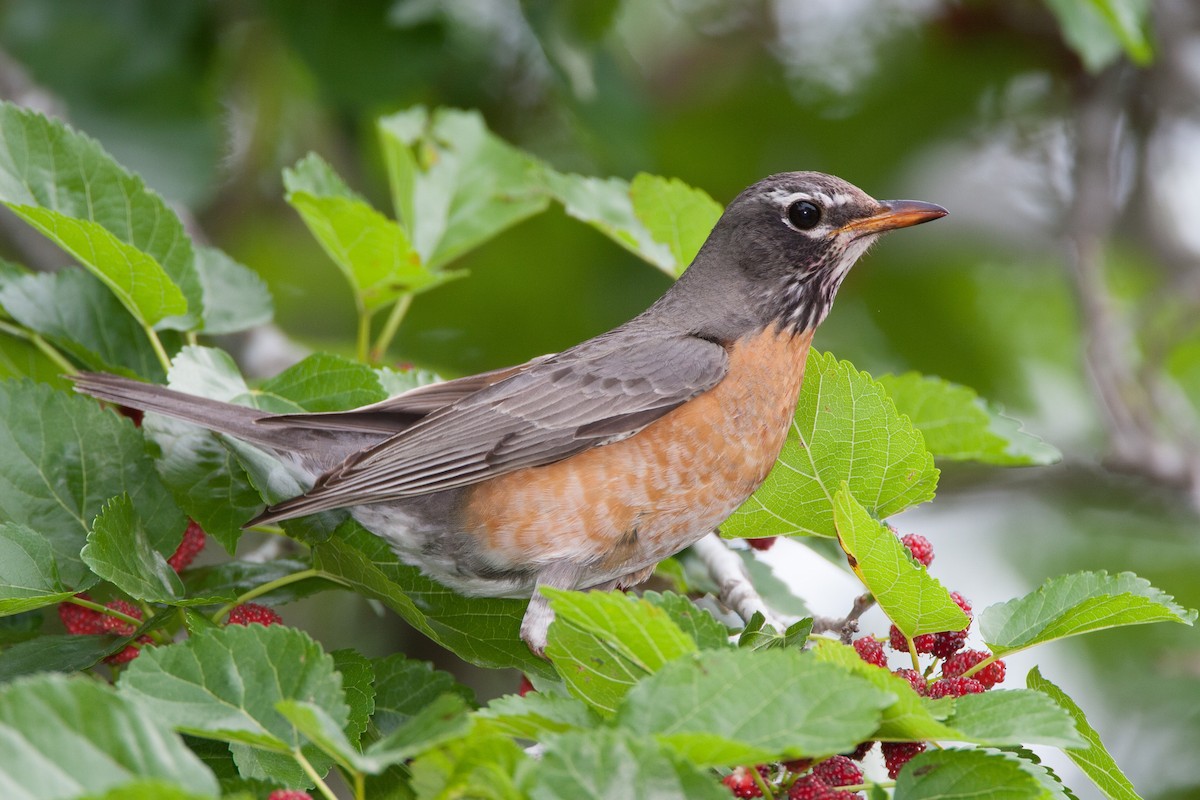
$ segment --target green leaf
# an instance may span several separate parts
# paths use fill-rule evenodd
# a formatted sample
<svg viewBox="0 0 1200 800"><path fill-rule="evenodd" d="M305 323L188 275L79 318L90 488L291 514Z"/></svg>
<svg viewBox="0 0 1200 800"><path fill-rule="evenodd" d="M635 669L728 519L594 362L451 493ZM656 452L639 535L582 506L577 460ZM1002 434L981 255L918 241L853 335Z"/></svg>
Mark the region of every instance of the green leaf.
<svg viewBox="0 0 1200 800"><path fill-rule="evenodd" d="M1091 726L1082 710L1062 689L1042 676L1037 665L1026 675L1026 686L1046 695L1071 716L1078 732L1083 738L1086 746L1065 750L1066 754L1095 784L1111 800L1141 800L1133 785L1123 773L1105 747L1097 731Z"/></svg>
<svg viewBox="0 0 1200 800"><path fill-rule="evenodd" d="M186 525L186 520L160 482L150 458L146 455L141 433L128 420L101 408L94 400L23 381L0 382L0 479L6 487L0 494L0 518L42 533L53 548L61 582L66 586L81 587L89 572L80 555L92 520L111 497L128 493L155 549L164 550Z"/></svg>
<svg viewBox="0 0 1200 800"><path fill-rule="evenodd" d="M374 671L370 660L354 649L341 649L332 652L335 668L342 675L342 684L349 710L345 733L349 740L357 746L368 726L375 707Z"/></svg>
<svg viewBox="0 0 1200 800"><path fill-rule="evenodd" d="M773 626L767 624L764 615L760 612L756 611L748 622L738 638L737 646L754 650L763 650L778 647L804 647L812 630L813 618L805 618L787 627L783 633L779 633Z"/></svg>
<svg viewBox="0 0 1200 800"><path fill-rule="evenodd" d="M849 492L847 485L843 483L835 498L834 514L839 540L849 558L851 567L874 597L883 611L909 639L921 634L964 630L970 623L970 619L950 596L949 591L928 574L924 566L915 561L894 533L873 518Z"/></svg>
<svg viewBox="0 0 1200 800"><path fill-rule="evenodd" d="M962 741L988 745L1042 744L1062 748L1079 747L1083 743L1069 714L1046 696L1030 690L993 690L979 694L970 694L953 700L953 714L945 723L958 731Z"/></svg>
<svg viewBox="0 0 1200 800"><path fill-rule="evenodd" d="M1156 622L1175 622L1192 625L1198 612L1182 608L1168 595L1130 572L1111 576L1102 571L1077 573L1051 579L1029 595L987 608L979 618L979 631L995 656L1001 656L1045 642L1107 628Z"/></svg>
<svg viewBox="0 0 1200 800"><path fill-rule="evenodd" d="M575 730L597 728L601 723L601 717L584 703L572 696L542 692L530 692L523 697L516 695L507 695L494 700L476 714L478 718L487 720L490 726L511 736L540 742L549 734Z"/></svg>
<svg viewBox="0 0 1200 800"><path fill-rule="evenodd" d="M66 391L70 390L71 384L63 375L63 367L32 342L0 330L0 380L9 379L31 379L37 382Z"/></svg>
<svg viewBox="0 0 1200 800"><path fill-rule="evenodd" d="M348 713L340 680L332 659L304 632L281 625L265 627L253 625L197 631L185 642L146 650L126 668L118 684L123 695L141 703L148 712L182 732L201 737L248 745L285 755L304 744L301 736L275 709L280 700L300 700L321 707L338 726L346 725Z"/></svg>
<svg viewBox="0 0 1200 800"><path fill-rule="evenodd" d="M268 562L229 561L218 564L190 568L181 575L189 597L207 597L222 603L231 602L245 593L262 585L308 569L309 565L305 562L293 559L276 559ZM285 584L255 600L273 605L285 604L324 591L343 588L337 584L320 578L310 578Z"/></svg>
<svg viewBox="0 0 1200 800"><path fill-rule="evenodd" d="M44 635L37 638L7 646L0 653L0 684L18 677L45 672L73 673L88 669L97 664L104 658L124 648L126 641L108 636Z"/></svg>
<svg viewBox="0 0 1200 800"><path fill-rule="evenodd" d="M7 800L73 800L81 795L98 794L133 781L156 779L214 797L219 792L215 778L181 741L157 718L123 699L108 686L93 680L53 675L22 679L0 688L0 791Z"/></svg>
<svg viewBox="0 0 1200 800"><path fill-rule="evenodd" d="M663 609L674 623L702 649L722 649L730 646L730 630L707 610L699 607L687 597L671 592L660 593L652 591L642 592L641 599Z"/></svg>
<svg viewBox="0 0 1200 800"><path fill-rule="evenodd" d="M464 597L426 577L417 568L400 564L386 542L352 521L347 521L329 541L316 544L312 550L313 566L332 579L367 597L382 602L427 636L471 663L491 668L514 667L533 674L550 674L550 665L533 654L519 637L520 624L527 602L519 600Z"/></svg>
<svg viewBox="0 0 1200 800"><path fill-rule="evenodd" d="M1151 3L1147 0L1046 0L1047 5L1057 18L1066 42L1076 53L1090 72L1098 73L1115 61L1123 52L1135 63L1142 66L1149 64L1153 58L1153 47L1150 37L1150 22Z"/></svg>
<svg viewBox="0 0 1200 800"><path fill-rule="evenodd" d="M470 689L457 683L450 673L434 669L431 663L409 659L401 653L371 662L375 676L375 712L371 722L385 735L403 724L440 696L450 692L458 693L468 703L473 702L473 694Z"/></svg>
<svg viewBox="0 0 1200 800"><path fill-rule="evenodd" d="M45 537L22 524L0 523L0 616L12 615L54 604L73 595L76 590L64 585L59 576L59 572L52 546Z"/></svg>
<svg viewBox="0 0 1200 800"><path fill-rule="evenodd" d="M308 412L342 411L378 402L387 398L375 371L368 366L334 355L317 353L311 355L264 383L260 388L262 392L280 396L298 405Z"/></svg>
<svg viewBox="0 0 1200 800"><path fill-rule="evenodd" d="M397 216L428 269L436 271L449 262L520 221L544 210L550 202L544 191L543 165L531 156L511 146L488 131L479 112L436 108L432 113L420 106L379 119L378 126Z"/></svg>
<svg viewBox="0 0 1200 800"><path fill-rule="evenodd" d="M299 213L310 231L345 275L366 311L372 312L393 302L403 295L421 291L442 283L451 276L435 274L426 269L401 225L386 218L348 188L327 163L311 153L283 174L287 200Z"/></svg>
<svg viewBox="0 0 1200 800"><path fill-rule="evenodd" d="M263 506L262 496L252 484L241 462L225 440L198 426L150 413L144 418L143 431L157 449L156 466L159 474L180 506L211 536L230 552L234 551L242 533L241 525L258 514ZM249 390L232 359L222 350L189 346L182 349L173 360L168 382L171 389L227 402L248 402ZM285 467L278 465L280 480L287 480Z"/></svg>
<svg viewBox="0 0 1200 800"><path fill-rule="evenodd" d="M675 274L681 274L697 254L723 212L723 207L701 189L690 186L676 178L666 178L640 173L634 177L628 189L634 212L655 240L668 246L673 257Z"/></svg>
<svg viewBox="0 0 1200 800"><path fill-rule="evenodd" d="M822 662L795 648L754 651L746 649L710 650L669 663L628 691L616 719L618 725L639 734L652 735L695 764L712 766L761 763L782 757L822 756L851 750L860 742L869 738L879 725L882 711L894 701L895 696L836 666Z"/></svg>
<svg viewBox="0 0 1200 800"><path fill-rule="evenodd" d="M899 774L894 795L895 800L976 800L982 796L992 800L1058 800L1066 796L1049 788L1052 781L1043 768L1014 754L987 750L947 750L925 752L909 762Z"/></svg>
<svg viewBox="0 0 1200 800"><path fill-rule="evenodd" d="M123 169L91 138L78 133L62 123L6 102L0 105L0 202L62 248L103 281L141 323L176 329L191 329L197 326L203 310L200 283L194 266L192 246L179 220L158 195L148 189L140 178Z"/></svg>
<svg viewBox="0 0 1200 800"><path fill-rule="evenodd" d="M669 245L657 240L637 216L630 195L630 184L618 178L605 179L548 171L546 177L547 185L551 193L563 206L567 214L589 224L629 251L673 277L678 274L678 265Z"/></svg>
<svg viewBox="0 0 1200 800"><path fill-rule="evenodd" d="M523 777L522 789L531 800L729 800L729 791L711 774L683 761L651 739L633 736L625 731L601 728L592 731L570 733L549 739L540 762Z"/></svg>
<svg viewBox="0 0 1200 800"><path fill-rule="evenodd" d="M952 460L970 460L999 465L1045 465L1061 461L1061 452L1034 436L1022 431L1017 421L1003 415L967 387L916 373L908 373L899 376L885 375L879 379L900 413L907 415L923 436L927 447L936 457Z"/></svg>
<svg viewBox="0 0 1200 800"><path fill-rule="evenodd" d="M843 481L848 482L852 495L862 500L871 514L881 519L933 498L939 474L920 434L908 419L897 412L881 384L831 355L810 351L796 415L779 461L762 487L722 526L722 534L731 537L755 537L796 534L834 536L833 497Z"/></svg>
<svg viewBox="0 0 1200 800"><path fill-rule="evenodd" d="M203 331L211 336L237 332L270 322L273 317L273 301L266 284L257 273L234 260L222 251L212 247L196 247L194 262L203 293L204 310Z"/></svg>
<svg viewBox="0 0 1200 800"><path fill-rule="evenodd" d="M45 618L43 614L35 610L22 613L0 616L0 647L30 640L39 635Z"/></svg>
<svg viewBox="0 0 1200 800"><path fill-rule="evenodd" d="M546 653L564 681L569 691L605 715L614 713L624 694L643 677L656 671L669 661L697 651L697 643L686 635L663 609L649 602L618 592L576 592L542 588L556 616L549 630Z"/></svg>
<svg viewBox="0 0 1200 800"><path fill-rule="evenodd" d="M411 785L420 800L456 800L461 797L476 800L526 800L527 794L516 789L514 777L530 764L528 757L509 737L477 725L470 735L444 743L419 756L411 765Z"/></svg>
<svg viewBox="0 0 1200 800"><path fill-rule="evenodd" d="M227 800L253 800L250 795L241 795L197 793L179 785L161 780L138 780L136 781L100 794L88 795L77 800L210 800L219 796Z"/></svg>
<svg viewBox="0 0 1200 800"><path fill-rule="evenodd" d="M156 380L164 378L163 368L146 335L135 318L129 314L112 292L92 274L78 269L64 269L54 273L27 274L0 282L0 305L20 324L40 334L49 342L92 370L109 371Z"/></svg>
<svg viewBox="0 0 1200 800"><path fill-rule="evenodd" d="M81 554L82 558L95 573L135 599L151 602L175 603L183 597L183 584L179 577L163 556L151 546L145 527L127 495L123 494L111 499L97 517Z"/></svg>

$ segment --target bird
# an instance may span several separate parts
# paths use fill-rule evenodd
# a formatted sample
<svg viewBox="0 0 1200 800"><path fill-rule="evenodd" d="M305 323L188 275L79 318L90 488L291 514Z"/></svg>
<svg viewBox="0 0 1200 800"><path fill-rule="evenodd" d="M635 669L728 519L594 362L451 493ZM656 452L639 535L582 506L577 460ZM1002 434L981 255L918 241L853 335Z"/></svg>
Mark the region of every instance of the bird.
<svg viewBox="0 0 1200 800"><path fill-rule="evenodd" d="M841 178L816 172L786 172L757 181L730 202L686 271L646 311L613 329L565 350L518 365L417 388L372 405L339 412L277 414L182 393L161 386L98 372L74 376L76 391L126 407L177 418L258 446L284 461L309 487L305 493L268 507L246 526L271 523L333 509L346 509L363 527L386 540L400 560L466 596L529 597L519 634L534 653L543 656L553 612L541 587L582 590L632 588L648 578L658 564L717 528L765 481L784 444L797 405L810 343L850 268L883 233L944 217L946 208L917 200L878 201Z"/></svg>

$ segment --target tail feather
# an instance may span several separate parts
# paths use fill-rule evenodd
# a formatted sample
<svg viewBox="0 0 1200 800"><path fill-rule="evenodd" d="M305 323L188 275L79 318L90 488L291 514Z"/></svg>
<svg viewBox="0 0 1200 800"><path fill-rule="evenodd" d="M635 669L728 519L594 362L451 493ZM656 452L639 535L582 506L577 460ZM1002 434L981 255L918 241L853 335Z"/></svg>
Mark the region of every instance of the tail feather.
<svg viewBox="0 0 1200 800"><path fill-rule="evenodd" d="M183 393L163 387L109 374L83 372L72 377L77 391L108 402L170 417L192 423L273 450L288 449L288 430L263 426L257 424L272 414L242 406Z"/></svg>

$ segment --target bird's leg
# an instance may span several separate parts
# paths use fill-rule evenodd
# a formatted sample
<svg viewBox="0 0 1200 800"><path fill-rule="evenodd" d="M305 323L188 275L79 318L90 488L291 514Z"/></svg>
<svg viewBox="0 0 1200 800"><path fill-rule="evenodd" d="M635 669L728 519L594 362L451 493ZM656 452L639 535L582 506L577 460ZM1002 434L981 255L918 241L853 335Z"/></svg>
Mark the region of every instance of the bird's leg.
<svg viewBox="0 0 1200 800"><path fill-rule="evenodd" d="M543 587L563 589L572 589L578 587L579 568L571 563L556 564L541 571L538 575L534 590L521 624L520 633L521 638L535 655L545 659L548 629L554 617L549 601L539 590Z"/></svg>

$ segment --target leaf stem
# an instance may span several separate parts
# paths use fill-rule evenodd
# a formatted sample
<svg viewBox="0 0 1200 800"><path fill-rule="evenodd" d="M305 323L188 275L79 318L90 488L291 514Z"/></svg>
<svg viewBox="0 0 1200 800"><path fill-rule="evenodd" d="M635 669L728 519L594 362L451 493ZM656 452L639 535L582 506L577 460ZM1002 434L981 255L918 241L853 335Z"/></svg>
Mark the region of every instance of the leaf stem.
<svg viewBox="0 0 1200 800"><path fill-rule="evenodd" d="M918 656L913 639L910 637L906 637L909 651L911 658L914 671L920 673L921 671Z"/></svg>
<svg viewBox="0 0 1200 800"><path fill-rule="evenodd" d="M977 664L964 672L961 677L969 678L999 659L995 654L990 654L987 658L981 661Z"/></svg>
<svg viewBox="0 0 1200 800"><path fill-rule="evenodd" d="M48 342L39 334L30 330L0 320L0 331L29 342L34 346L68 375L74 375L78 373L78 369L56 348Z"/></svg>
<svg viewBox="0 0 1200 800"><path fill-rule="evenodd" d="M356 356L358 361L366 363L370 353L370 328L371 316L366 310L361 297L356 297L357 311L357 323Z"/></svg>
<svg viewBox="0 0 1200 800"><path fill-rule="evenodd" d="M381 362L408 310L412 303L414 297L413 293L406 293L398 298L378 338L370 354L372 363Z"/></svg>
<svg viewBox="0 0 1200 800"><path fill-rule="evenodd" d="M113 617L132 625L135 629L143 624L144 620L142 620L109 607L77 596L73 596L65 601L94 611L104 615ZM154 616L151 611L150 616Z"/></svg>
<svg viewBox="0 0 1200 800"><path fill-rule="evenodd" d="M169 372L171 365L171 360L156 332L150 325L146 324L143 328L147 335L152 347L162 366L165 371Z"/></svg>
<svg viewBox="0 0 1200 800"><path fill-rule="evenodd" d="M299 748L292 750L292 756L297 762L308 776L314 783L318 791L328 800L339 800L336 796L318 773Z"/></svg>
<svg viewBox="0 0 1200 800"><path fill-rule="evenodd" d="M355 800L366 800L365 787L365 773L358 771L354 771L354 792Z"/></svg>
<svg viewBox="0 0 1200 800"><path fill-rule="evenodd" d="M241 595L234 601L220 608L212 617L213 623L218 623L235 607L262 596L274 590L308 578L320 577L322 573L316 569L310 568L286 575L258 586Z"/></svg>
<svg viewBox="0 0 1200 800"><path fill-rule="evenodd" d="M753 777L765 800L774 800L774 795L770 788L766 783L756 765L752 765L747 768Z"/></svg>

